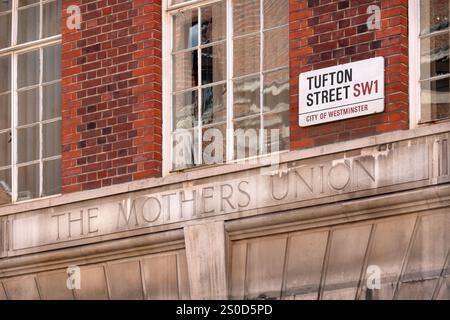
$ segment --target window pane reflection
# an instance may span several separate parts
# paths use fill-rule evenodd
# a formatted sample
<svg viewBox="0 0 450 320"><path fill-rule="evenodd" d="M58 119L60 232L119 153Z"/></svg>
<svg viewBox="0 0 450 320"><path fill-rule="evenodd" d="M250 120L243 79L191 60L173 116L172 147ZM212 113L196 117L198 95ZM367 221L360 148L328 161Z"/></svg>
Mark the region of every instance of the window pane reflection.
<svg viewBox="0 0 450 320"><path fill-rule="evenodd" d="M1 149L0 156L0 168L5 167L11 165L11 131L7 131L5 132L0 133L0 151Z"/></svg>
<svg viewBox="0 0 450 320"><path fill-rule="evenodd" d="M35 126L17 129L17 163L24 163L36 160L39 158L39 125L35 125Z"/></svg>
<svg viewBox="0 0 450 320"><path fill-rule="evenodd" d="M174 95L173 100L173 129L188 129L192 128L198 124L198 99L197 90L193 91L189 91L181 94Z"/></svg>
<svg viewBox="0 0 450 320"><path fill-rule="evenodd" d="M39 121L39 88L35 88L29 90L19 91L17 95L18 99L18 125L20 126L35 123Z"/></svg>
<svg viewBox="0 0 450 320"><path fill-rule="evenodd" d="M198 85L198 54L197 50L183 53L175 54L173 57L173 79L174 85L173 90L178 91L194 87Z"/></svg>
<svg viewBox="0 0 450 320"><path fill-rule="evenodd" d="M25 53L18 56L17 67L17 80L18 84L16 85L20 88L38 84L39 80L39 74L40 70L39 63L39 50L35 50L30 52Z"/></svg>
<svg viewBox="0 0 450 320"><path fill-rule="evenodd" d="M10 90L11 86L11 58L8 54L8 56L4 56L0 57L0 70L2 70L0 80L0 94L1 94Z"/></svg>
<svg viewBox="0 0 450 320"><path fill-rule="evenodd" d="M450 70L449 67L449 44L450 32L449 34L441 35L423 39L421 41L421 78L426 79L432 77L441 75L448 74Z"/></svg>
<svg viewBox="0 0 450 320"><path fill-rule="evenodd" d="M4 14L0 15L0 31L1 29L0 36L0 49L3 48L9 47L11 44L11 13L7 13L9 14Z"/></svg>
<svg viewBox="0 0 450 320"><path fill-rule="evenodd" d="M61 83L59 82L57 83L43 86L43 120L48 120L62 116L61 115Z"/></svg>
<svg viewBox="0 0 450 320"><path fill-rule="evenodd" d="M61 5L61 0L57 0L52 2L43 4L43 16L42 37L44 38L56 35L61 33L61 14L62 10Z"/></svg>
<svg viewBox="0 0 450 320"><path fill-rule="evenodd" d="M39 16L40 7L38 4L37 6L29 7L23 9L19 9L18 12L17 38L17 41L19 44L32 41L39 39L39 23L40 25Z"/></svg>
<svg viewBox="0 0 450 320"><path fill-rule="evenodd" d="M53 157L61 154L61 121L57 121L49 123L43 124L42 130L43 140L42 144L43 146L43 158Z"/></svg>
<svg viewBox="0 0 450 320"><path fill-rule="evenodd" d="M34 164L18 168L18 201L31 199L39 197L39 164Z"/></svg>
<svg viewBox="0 0 450 320"><path fill-rule="evenodd" d="M235 81L234 82L234 118L237 118L250 115L252 114L256 114L260 112L260 76L256 76Z"/></svg>
<svg viewBox="0 0 450 320"><path fill-rule="evenodd" d="M236 39L234 42L234 76L238 77L258 72L260 71L260 39L259 35L255 35L257 36L253 36Z"/></svg>
<svg viewBox="0 0 450 320"><path fill-rule="evenodd" d="M1 1L0 2L0 13L1 13L11 10L12 6L12 0L3 0Z"/></svg>
<svg viewBox="0 0 450 320"><path fill-rule="evenodd" d="M206 44L214 42L225 39L226 35L226 1L221 2L217 3L201 8L201 17L202 21L201 26L201 32L202 44Z"/></svg>
<svg viewBox="0 0 450 320"><path fill-rule="evenodd" d="M260 0L233 0L233 19L234 35L237 36L243 35L259 31L260 29Z"/></svg>
<svg viewBox="0 0 450 320"><path fill-rule="evenodd" d="M57 80L61 78L61 44L44 47L43 52L43 83L47 82Z"/></svg>
<svg viewBox="0 0 450 320"><path fill-rule="evenodd" d="M10 203L11 201L12 188L11 181L11 169L8 169L4 170L0 170L0 205Z"/></svg>
<svg viewBox="0 0 450 320"><path fill-rule="evenodd" d="M227 121L226 120L227 114L226 94L227 96L226 84L222 84L202 89L202 119L204 125Z"/></svg>
<svg viewBox="0 0 450 320"><path fill-rule="evenodd" d="M263 93L264 97L264 112L276 112L285 111L289 110L289 69L281 69L283 70L268 73L264 74L264 89Z"/></svg>
<svg viewBox="0 0 450 320"><path fill-rule="evenodd" d="M215 82L221 81L226 79L226 48L225 44L218 45L209 47L202 49L202 84L209 84Z"/></svg>
<svg viewBox="0 0 450 320"><path fill-rule="evenodd" d="M4 94L0 95L0 131L3 130L7 129L11 127L11 95L9 94Z"/></svg>
<svg viewBox="0 0 450 320"><path fill-rule="evenodd" d="M426 1L420 1L420 14L421 34L426 34L442 30L448 29L449 25L449 15L450 1L446 0L428 0Z"/></svg>
<svg viewBox="0 0 450 320"><path fill-rule="evenodd" d="M186 11L181 12L174 17L174 50L176 51L184 49L196 47L198 44L198 32L199 34L198 25L198 12L197 8L192 10Z"/></svg>
<svg viewBox="0 0 450 320"><path fill-rule="evenodd" d="M61 159L55 159L57 160L45 161L43 163L43 192L42 196L48 196L61 193L61 182L60 184L61 176Z"/></svg>
<svg viewBox="0 0 450 320"><path fill-rule="evenodd" d="M450 78L442 79L442 80L426 82L422 83L421 88L421 94L422 110L421 121L423 122L446 118L450 118L450 92L449 84Z"/></svg>

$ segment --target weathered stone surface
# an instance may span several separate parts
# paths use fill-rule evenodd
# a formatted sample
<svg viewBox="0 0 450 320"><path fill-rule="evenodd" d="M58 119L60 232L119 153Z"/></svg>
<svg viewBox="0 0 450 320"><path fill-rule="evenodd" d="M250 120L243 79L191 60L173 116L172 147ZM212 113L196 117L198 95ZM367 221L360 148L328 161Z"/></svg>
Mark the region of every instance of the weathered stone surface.
<svg viewBox="0 0 450 320"><path fill-rule="evenodd" d="M279 168L269 175L266 170L255 169L238 172L208 179L194 180L188 183L168 185L163 187L140 191L23 213L8 216L9 231L6 235L6 222L1 223L3 239L7 237L9 241L3 240L3 255L13 256L22 253L39 250L39 247L55 244L70 246L77 240L95 241L96 237L108 235L114 237L123 232L158 226L158 231L180 227L182 222L217 217L225 220L244 216L255 209L276 210L277 206L285 204L295 204L299 207L332 201L334 196L348 199L438 183L435 175L446 173L442 166L442 157L436 160L433 149L436 141L442 144L442 137L429 137L361 149L345 154L340 153L317 158L293 161L281 164ZM434 174L435 162L440 167ZM444 149L439 147L438 154Z"/></svg>
<svg viewBox="0 0 450 320"><path fill-rule="evenodd" d="M205 224L185 227L185 236L187 259L187 264L189 275L190 290L191 298L195 300L200 299L228 299L228 292L227 275L226 266L226 236L223 222L217 222Z"/></svg>

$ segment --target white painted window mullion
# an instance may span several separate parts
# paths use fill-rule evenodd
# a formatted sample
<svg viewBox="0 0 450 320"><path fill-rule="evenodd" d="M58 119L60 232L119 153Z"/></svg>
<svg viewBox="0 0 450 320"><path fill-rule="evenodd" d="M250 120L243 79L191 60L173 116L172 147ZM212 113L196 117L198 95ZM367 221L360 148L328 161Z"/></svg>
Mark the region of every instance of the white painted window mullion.
<svg viewBox="0 0 450 320"><path fill-rule="evenodd" d="M42 39L43 37L43 4L42 0L41 0L39 4L39 26L38 39Z"/></svg>
<svg viewBox="0 0 450 320"><path fill-rule="evenodd" d="M421 103L420 94L421 90L420 81L420 41L419 37L420 33L420 1L413 0L409 0L409 4L408 8L409 12L409 64L409 99L410 105L409 109L410 113L410 128L412 129L418 126L421 116Z"/></svg>
<svg viewBox="0 0 450 320"><path fill-rule="evenodd" d="M197 77L198 85L197 89L198 101L198 108L197 112L198 120L198 124L196 129L197 131L197 154L198 160L196 164L194 158L194 166L203 164L203 156L202 158L203 150L202 119L202 109L201 111L202 103L202 91L201 87L202 83L202 60L201 37L201 7L197 7L197 17L198 21L197 28L197 61L197 70L198 74ZM195 135L195 130L194 133L194 148L195 146L195 140L196 142Z"/></svg>
<svg viewBox="0 0 450 320"><path fill-rule="evenodd" d="M11 153L12 157L11 161L12 187L12 202L17 201L18 195L18 171L16 163L17 163L17 127L18 123L17 96L17 54L11 54L11 123Z"/></svg>
<svg viewBox="0 0 450 320"><path fill-rule="evenodd" d="M264 0L260 0L260 121L259 144L259 152L256 154L264 154L265 149L264 138L263 107L264 105L263 100L264 78L263 74L264 68Z"/></svg>
<svg viewBox="0 0 450 320"><path fill-rule="evenodd" d="M43 156L43 122L42 124L43 116L43 89L42 85L43 81L43 58L44 60L43 53L44 51L42 47L39 50L39 70L40 68L39 77L39 196L40 198L43 194L43 160L42 162Z"/></svg>
<svg viewBox="0 0 450 320"><path fill-rule="evenodd" d="M234 106L233 83L234 60L233 51L234 46L233 39L233 0L226 0L227 4L226 5L227 10L226 19L226 44L227 51L226 55L227 65L227 109L226 142L226 158L227 162L232 161L234 157L234 132L233 115L234 111L233 104Z"/></svg>
<svg viewBox="0 0 450 320"><path fill-rule="evenodd" d="M11 33L12 31L11 38L11 45L12 47L16 45L17 43L17 38L18 18L18 10L17 12L18 4L18 0L12 0L12 4L11 21L12 25L11 26L12 28Z"/></svg>

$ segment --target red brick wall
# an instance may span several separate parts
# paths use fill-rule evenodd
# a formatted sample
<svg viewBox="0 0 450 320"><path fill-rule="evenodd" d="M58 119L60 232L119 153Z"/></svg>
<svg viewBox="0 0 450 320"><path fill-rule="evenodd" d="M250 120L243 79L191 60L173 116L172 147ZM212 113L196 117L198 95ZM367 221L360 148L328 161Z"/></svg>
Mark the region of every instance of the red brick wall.
<svg viewBox="0 0 450 320"><path fill-rule="evenodd" d="M161 175L162 126L161 35L161 0L63 0L62 42L63 54L62 86L63 94L63 193L87 190ZM291 150L338 142L395 130L408 129L408 71L407 0L290 0L291 136ZM303 72L369 58L384 55L386 64L386 109L384 113L304 128L298 127L298 75ZM82 12L81 30L69 30L66 25L66 8L71 4L79 5ZM381 5L382 30L367 30L367 6L372 4Z"/></svg>
<svg viewBox="0 0 450 320"><path fill-rule="evenodd" d="M63 193L92 189L161 175L161 116L161 0L63 0L62 62L62 98ZM66 8L70 5L79 5L82 13L81 30L69 30L66 25Z"/></svg>
<svg viewBox="0 0 450 320"><path fill-rule="evenodd" d="M390 131L408 129L408 41L407 0L348 0L344 1L328 0L290 0L290 39L291 149L298 149L327 144L368 136ZM370 58L378 56L385 56L385 112L379 114L302 128L298 124L298 77L299 73ZM381 30L367 30L367 20L370 16L366 13L368 5L379 5L381 9Z"/></svg>

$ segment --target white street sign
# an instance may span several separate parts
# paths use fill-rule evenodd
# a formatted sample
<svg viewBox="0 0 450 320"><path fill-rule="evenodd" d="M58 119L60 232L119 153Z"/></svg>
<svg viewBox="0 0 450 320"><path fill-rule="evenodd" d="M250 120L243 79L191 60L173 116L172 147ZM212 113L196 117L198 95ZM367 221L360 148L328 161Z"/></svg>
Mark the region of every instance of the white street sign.
<svg viewBox="0 0 450 320"><path fill-rule="evenodd" d="M384 111L384 57L378 57L370 59L323 69L313 71L300 74L299 85L299 126L304 127L382 112Z"/></svg>

